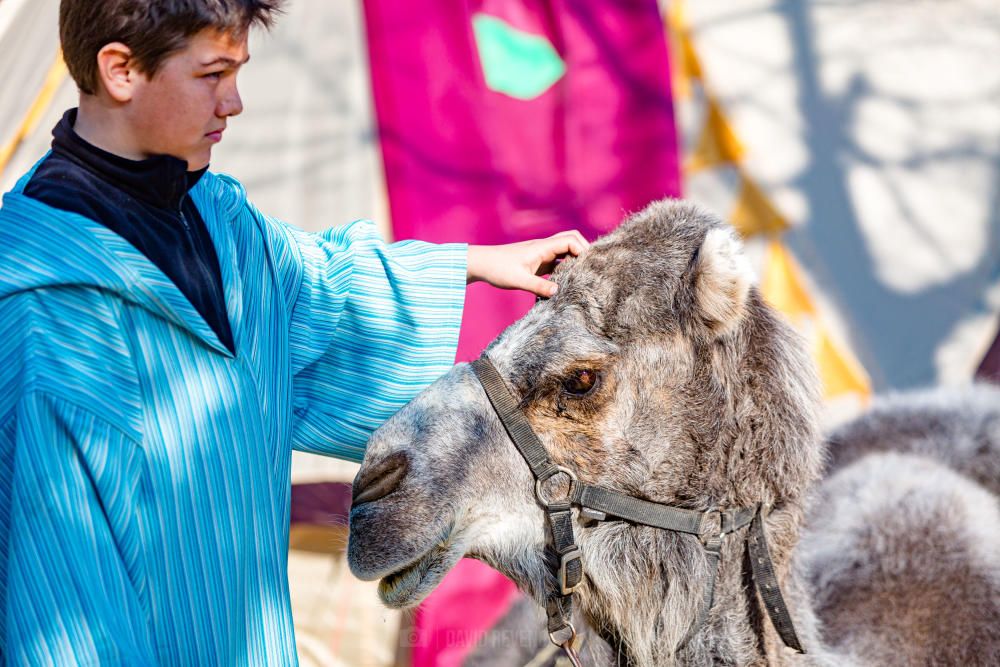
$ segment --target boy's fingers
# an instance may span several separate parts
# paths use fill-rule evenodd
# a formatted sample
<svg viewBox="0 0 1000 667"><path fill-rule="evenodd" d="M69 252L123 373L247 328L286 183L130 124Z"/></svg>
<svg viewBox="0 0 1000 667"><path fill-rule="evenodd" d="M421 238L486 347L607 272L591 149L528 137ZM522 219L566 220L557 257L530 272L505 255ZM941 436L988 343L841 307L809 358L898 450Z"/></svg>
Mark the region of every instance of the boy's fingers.
<svg viewBox="0 0 1000 667"><path fill-rule="evenodd" d="M523 288L541 297L551 297L557 292L557 286L554 282L535 276L530 276Z"/></svg>
<svg viewBox="0 0 1000 667"><path fill-rule="evenodd" d="M553 258L570 254L574 256L578 256L586 249L587 245L585 239L577 233L564 232L545 239L543 245L547 258Z"/></svg>
<svg viewBox="0 0 1000 667"><path fill-rule="evenodd" d="M539 252L536 261L535 274L539 276L551 273L555 268L559 259L569 255L578 256L583 253L589 245L579 232L574 230L559 233L545 239L538 239L536 247Z"/></svg>
<svg viewBox="0 0 1000 667"><path fill-rule="evenodd" d="M575 243L573 246L574 251L573 254L577 255L585 249L589 247L589 243L583 235L577 230L565 230L567 231L560 232L549 238L564 237L572 238Z"/></svg>

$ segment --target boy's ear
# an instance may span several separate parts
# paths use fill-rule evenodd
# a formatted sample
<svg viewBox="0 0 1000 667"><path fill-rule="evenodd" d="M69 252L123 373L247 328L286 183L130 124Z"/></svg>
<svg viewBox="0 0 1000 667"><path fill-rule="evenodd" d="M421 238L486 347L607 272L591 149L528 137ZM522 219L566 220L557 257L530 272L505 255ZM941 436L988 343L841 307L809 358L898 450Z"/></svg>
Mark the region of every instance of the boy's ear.
<svg viewBox="0 0 1000 667"><path fill-rule="evenodd" d="M121 42L113 42L103 46L97 54L98 76L100 83L114 101L122 103L130 101L133 97L136 78L139 73L133 64L131 50Z"/></svg>
<svg viewBox="0 0 1000 667"><path fill-rule="evenodd" d="M744 314L750 288L753 282L753 271L743 251L742 244L730 228L717 227L709 230L702 243L695 261L694 276L695 306L700 318L715 336L723 335L738 325Z"/></svg>

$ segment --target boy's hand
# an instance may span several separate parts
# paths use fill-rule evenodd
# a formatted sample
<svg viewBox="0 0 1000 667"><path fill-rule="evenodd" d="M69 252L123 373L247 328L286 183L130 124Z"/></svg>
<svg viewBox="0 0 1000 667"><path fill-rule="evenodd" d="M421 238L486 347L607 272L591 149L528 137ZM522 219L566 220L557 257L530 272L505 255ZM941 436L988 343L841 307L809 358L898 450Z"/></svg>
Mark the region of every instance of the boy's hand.
<svg viewBox="0 0 1000 667"><path fill-rule="evenodd" d="M550 297L556 293L556 283L539 277L553 272L558 260L569 255L578 256L590 245L578 231L573 230L559 233L547 238L503 245L489 246L469 246L468 257L467 282L482 281L503 289L522 289L543 297Z"/></svg>

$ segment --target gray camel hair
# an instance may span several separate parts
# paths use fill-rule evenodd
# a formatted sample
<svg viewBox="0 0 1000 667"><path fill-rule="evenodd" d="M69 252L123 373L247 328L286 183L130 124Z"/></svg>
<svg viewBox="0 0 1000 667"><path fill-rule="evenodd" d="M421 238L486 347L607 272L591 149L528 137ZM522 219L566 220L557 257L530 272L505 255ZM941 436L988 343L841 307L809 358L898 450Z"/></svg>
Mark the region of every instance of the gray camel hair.
<svg viewBox="0 0 1000 667"><path fill-rule="evenodd" d="M977 509L997 496L946 456L920 456L920 448L861 446L849 457L828 459L819 426L820 385L803 341L761 298L738 237L721 219L685 202L654 202L554 272L559 291L509 327L485 350L554 463L572 470L581 481L639 498L700 511L760 505L776 575L806 654L785 649L749 579L746 528L724 537L713 605L703 625L695 625L711 571L699 538L618 520L595 522L575 513L573 526L583 555L584 583L574 595L580 615L611 663L641 667L676 664L792 665L937 664L959 655L981 664L1000 664L1000 641L994 633L1000 607L1000 552L974 546L994 544L1000 528L994 512ZM504 430L468 364L460 364L407 405L374 434L355 482L348 556L352 571L363 579L380 579L379 595L392 607L418 604L463 555L481 559L507 576L540 605L556 585L551 537L533 493L534 478ZM582 371L597 380L581 390L574 382ZM947 605L946 586L961 592L960 603Z"/></svg>

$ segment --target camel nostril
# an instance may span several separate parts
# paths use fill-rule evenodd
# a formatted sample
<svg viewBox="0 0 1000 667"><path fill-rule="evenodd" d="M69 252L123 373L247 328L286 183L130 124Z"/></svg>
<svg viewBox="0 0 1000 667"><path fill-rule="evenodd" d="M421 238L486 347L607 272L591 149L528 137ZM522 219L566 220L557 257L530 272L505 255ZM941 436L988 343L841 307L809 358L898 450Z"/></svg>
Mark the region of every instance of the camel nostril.
<svg viewBox="0 0 1000 667"><path fill-rule="evenodd" d="M361 472L354 480L352 491L352 508L361 504L371 502L382 498L390 494L399 486L409 469L409 459L405 452L396 452L376 464Z"/></svg>

